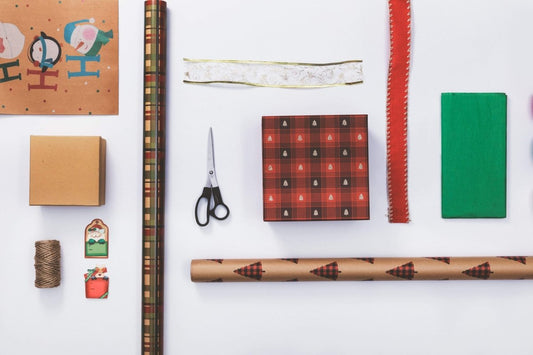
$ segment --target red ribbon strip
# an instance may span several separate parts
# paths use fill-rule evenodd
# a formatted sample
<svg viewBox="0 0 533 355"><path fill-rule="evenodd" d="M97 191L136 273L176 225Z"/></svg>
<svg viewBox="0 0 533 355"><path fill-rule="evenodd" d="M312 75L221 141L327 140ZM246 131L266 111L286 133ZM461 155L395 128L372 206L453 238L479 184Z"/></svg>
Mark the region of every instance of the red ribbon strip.
<svg viewBox="0 0 533 355"><path fill-rule="evenodd" d="M407 120L408 86L410 58L410 0L389 0L390 36L390 53L387 98L387 175L389 210L389 223L409 223L407 173Z"/></svg>

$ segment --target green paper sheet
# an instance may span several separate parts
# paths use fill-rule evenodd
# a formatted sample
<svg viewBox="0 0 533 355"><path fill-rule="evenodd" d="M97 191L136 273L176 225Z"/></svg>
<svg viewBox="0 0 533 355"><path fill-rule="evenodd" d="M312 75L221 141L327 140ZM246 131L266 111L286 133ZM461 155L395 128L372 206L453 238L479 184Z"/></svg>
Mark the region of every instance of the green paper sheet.
<svg viewBox="0 0 533 355"><path fill-rule="evenodd" d="M442 218L506 218L506 121L507 99L506 95L502 93L443 93L441 97L442 127Z"/></svg>

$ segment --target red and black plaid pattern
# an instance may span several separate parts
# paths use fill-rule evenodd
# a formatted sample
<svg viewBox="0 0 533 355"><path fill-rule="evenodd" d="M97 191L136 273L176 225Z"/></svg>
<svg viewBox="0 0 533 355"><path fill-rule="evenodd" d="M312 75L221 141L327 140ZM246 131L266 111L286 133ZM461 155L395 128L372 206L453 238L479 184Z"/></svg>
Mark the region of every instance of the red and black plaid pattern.
<svg viewBox="0 0 533 355"><path fill-rule="evenodd" d="M367 115L326 115L322 116L264 116L262 121L263 145L263 183L264 221L341 220L356 220L369 219L368 154Z"/></svg>
<svg viewBox="0 0 533 355"><path fill-rule="evenodd" d="M526 257L522 256L500 256L500 258L506 259L519 262L525 265L526 263Z"/></svg>
<svg viewBox="0 0 533 355"><path fill-rule="evenodd" d="M417 272L416 270L415 272L414 262L410 262L405 264L389 270L385 272L389 274L391 274L390 275L409 280L412 280Z"/></svg>
<svg viewBox="0 0 533 355"><path fill-rule="evenodd" d="M243 276L257 280L261 280L264 271L262 268L262 263L260 262L256 262L256 263L248 265L238 269L234 270L234 272Z"/></svg>
<svg viewBox="0 0 533 355"><path fill-rule="evenodd" d="M491 271L489 262L485 262L485 263L479 265L463 271L462 273L463 273L469 276L481 279L487 280L493 272Z"/></svg>
<svg viewBox="0 0 533 355"><path fill-rule="evenodd" d="M337 280L339 273L340 273L337 262L333 262L331 263L312 270L309 272L318 276L333 280Z"/></svg>

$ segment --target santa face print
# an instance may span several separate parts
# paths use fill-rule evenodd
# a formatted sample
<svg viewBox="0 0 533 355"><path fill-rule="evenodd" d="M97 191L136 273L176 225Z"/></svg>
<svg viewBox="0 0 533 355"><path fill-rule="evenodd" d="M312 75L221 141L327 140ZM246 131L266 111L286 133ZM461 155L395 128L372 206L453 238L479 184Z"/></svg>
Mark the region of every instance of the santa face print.
<svg viewBox="0 0 533 355"><path fill-rule="evenodd" d="M25 37L20 31L17 26L13 24L0 22L0 58L11 59L16 58L21 52L24 46Z"/></svg>
<svg viewBox="0 0 533 355"><path fill-rule="evenodd" d="M85 228L85 234L84 238L85 242L85 258L108 258L109 237L108 233L109 233L108 227L99 219L95 219Z"/></svg>
<svg viewBox="0 0 533 355"><path fill-rule="evenodd" d="M104 229L100 229L94 228L87 233L86 240L89 244L100 243L105 243L107 240L106 236L105 231Z"/></svg>
<svg viewBox="0 0 533 355"><path fill-rule="evenodd" d="M98 28L92 25L80 25L75 28L72 34L71 40L70 44L81 54L87 54L94 44L96 40L98 33Z"/></svg>
<svg viewBox="0 0 533 355"><path fill-rule="evenodd" d="M43 72L52 67L58 62L61 56L61 48L58 42L53 38L48 36L43 32L41 32L41 36L36 37L34 41L31 45L29 51L29 57L32 62L37 66L41 67Z"/></svg>

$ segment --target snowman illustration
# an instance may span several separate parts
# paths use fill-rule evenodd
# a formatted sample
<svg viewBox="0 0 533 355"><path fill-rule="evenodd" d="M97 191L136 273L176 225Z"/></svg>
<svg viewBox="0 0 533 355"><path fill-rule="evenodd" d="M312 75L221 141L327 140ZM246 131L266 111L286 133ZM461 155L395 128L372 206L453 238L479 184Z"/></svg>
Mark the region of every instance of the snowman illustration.
<svg viewBox="0 0 533 355"><path fill-rule="evenodd" d="M64 37L66 41L80 53L86 56L96 56L100 51L102 46L108 43L113 37L113 31L111 30L106 32L99 30L96 26L92 25L95 21L94 18L93 18L72 22L66 25L64 31ZM88 23L90 24L83 24Z"/></svg>
<svg viewBox="0 0 533 355"><path fill-rule="evenodd" d="M61 47L59 43L55 38L48 36L43 32L41 32L40 36L36 36L30 46L28 55L31 62L36 66L41 68L43 73L47 70L53 68L54 65L58 63L61 57Z"/></svg>
<svg viewBox="0 0 533 355"><path fill-rule="evenodd" d="M9 23L4 23L0 22L0 58L11 59L15 58L22 52L24 45L25 40L25 36L21 32L16 25Z"/></svg>

